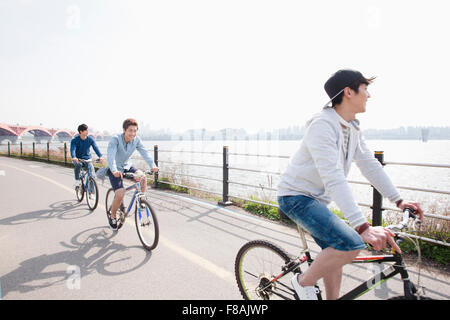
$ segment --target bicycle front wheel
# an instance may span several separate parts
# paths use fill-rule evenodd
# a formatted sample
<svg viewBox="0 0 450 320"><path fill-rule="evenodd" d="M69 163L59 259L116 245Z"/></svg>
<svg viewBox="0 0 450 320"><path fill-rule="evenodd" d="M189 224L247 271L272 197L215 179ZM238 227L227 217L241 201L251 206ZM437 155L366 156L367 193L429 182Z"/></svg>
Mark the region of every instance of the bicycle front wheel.
<svg viewBox="0 0 450 320"><path fill-rule="evenodd" d="M389 300L393 300L397 301L402 300L436 300L425 296L419 296L421 297L415 296L411 297L401 296L395 296L397 297L393 297L386 299Z"/></svg>
<svg viewBox="0 0 450 320"><path fill-rule="evenodd" d="M294 292L290 284L290 277L281 277L275 281L272 281L283 273L283 267L292 260L287 253L282 249L267 241L261 240L257 240L246 243L238 252L235 262L235 276L241 294L245 300L271 300L279 299L283 300L290 299L294 299Z"/></svg>
<svg viewBox="0 0 450 320"><path fill-rule="evenodd" d="M80 185L79 185L75 187L75 191L78 202L81 202L83 200L84 196L84 183L85 182L81 181Z"/></svg>
<svg viewBox="0 0 450 320"><path fill-rule="evenodd" d="M86 191L86 199L88 206L91 210L95 210L98 204L99 193L96 181L92 177L88 177L88 187Z"/></svg>
<svg viewBox="0 0 450 320"><path fill-rule="evenodd" d="M137 232L140 240L143 246L148 250L153 250L157 246L159 239L159 228L158 223L155 212L150 205L145 199L136 202L135 219Z"/></svg>

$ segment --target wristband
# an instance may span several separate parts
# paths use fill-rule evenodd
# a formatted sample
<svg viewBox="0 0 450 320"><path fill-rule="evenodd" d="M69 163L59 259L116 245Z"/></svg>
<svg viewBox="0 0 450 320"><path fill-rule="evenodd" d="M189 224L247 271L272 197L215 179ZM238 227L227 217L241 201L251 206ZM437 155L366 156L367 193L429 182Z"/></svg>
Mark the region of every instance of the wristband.
<svg viewBox="0 0 450 320"><path fill-rule="evenodd" d="M356 230L358 233L359 234L361 234L367 229L371 226L368 222L365 222L365 223L359 226Z"/></svg>
<svg viewBox="0 0 450 320"><path fill-rule="evenodd" d="M395 202L395 203L397 207L397 208L402 204L403 200L404 199L400 199Z"/></svg>

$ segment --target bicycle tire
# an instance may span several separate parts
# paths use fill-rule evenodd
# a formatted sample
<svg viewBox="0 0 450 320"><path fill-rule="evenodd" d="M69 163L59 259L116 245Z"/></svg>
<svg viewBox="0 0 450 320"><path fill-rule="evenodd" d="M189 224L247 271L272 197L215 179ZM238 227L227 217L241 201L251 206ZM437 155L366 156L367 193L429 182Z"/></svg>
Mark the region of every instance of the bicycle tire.
<svg viewBox="0 0 450 320"><path fill-rule="evenodd" d="M156 248L158 244L159 240L159 227L156 215L154 211L151 206L147 200L142 199L142 200L136 202L135 209L135 220L137 233L140 240L145 249L150 251ZM139 204L145 208L138 209ZM143 212L147 213L143 216Z"/></svg>
<svg viewBox="0 0 450 320"><path fill-rule="evenodd" d="M274 283L268 282L275 276L282 272L282 267L291 261L291 259L286 251L266 240L254 240L243 245L238 252L235 261L235 275L237 284L242 297L246 300L251 300L255 299L268 300L276 298L286 299L290 298L294 299L294 293L290 285L289 281L284 283L278 281ZM271 254L277 261L271 264L268 259ZM248 253L254 251L255 264L252 264L252 258ZM267 251L261 253L261 258L257 253L256 249L261 249ZM280 291L281 297L274 293L278 290ZM264 270L269 266L271 270ZM246 281L248 275L250 280ZM247 267L247 259L249 263ZM255 266L256 270L252 270Z"/></svg>
<svg viewBox="0 0 450 320"><path fill-rule="evenodd" d="M404 300L435 300L435 299L428 297L424 296L420 296L420 299L416 296L415 296L412 298L405 296L395 296L397 297L393 297L386 299L389 300L400 301Z"/></svg>
<svg viewBox="0 0 450 320"><path fill-rule="evenodd" d="M92 211L95 210L98 204L99 192L97 184L94 178L90 177L88 179L88 190L86 190L86 201L88 205L88 206ZM90 197L88 194L88 192L94 195L95 199L90 199ZM91 190L92 186L95 190L93 191ZM91 202L92 200L92 204Z"/></svg>
<svg viewBox="0 0 450 320"><path fill-rule="evenodd" d="M110 217L109 212L111 209L112 204L115 194L114 190L111 187L107 192L105 200L106 216L107 214L108 226ZM123 225L125 220L123 216L118 218L117 221L117 230L119 230ZM121 205L121 208L123 208L123 202ZM121 211L124 212L124 211L125 210Z"/></svg>
<svg viewBox="0 0 450 320"><path fill-rule="evenodd" d="M84 184L82 179L80 185L75 187L75 191L78 202L81 202L84 198Z"/></svg>

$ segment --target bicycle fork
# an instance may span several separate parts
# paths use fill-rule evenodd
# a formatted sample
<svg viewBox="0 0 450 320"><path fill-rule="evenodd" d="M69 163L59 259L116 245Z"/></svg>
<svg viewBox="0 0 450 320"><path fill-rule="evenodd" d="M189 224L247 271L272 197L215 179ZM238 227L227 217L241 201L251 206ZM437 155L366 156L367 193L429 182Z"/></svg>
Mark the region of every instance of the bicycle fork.
<svg viewBox="0 0 450 320"><path fill-rule="evenodd" d="M142 208L140 199L145 196L143 195L137 195L136 205L137 207L139 221L139 223L140 221L142 226L149 225L150 223L149 219L148 219L150 215L149 209L146 205L145 208ZM142 210L145 210L145 216L147 219L143 221L143 217Z"/></svg>

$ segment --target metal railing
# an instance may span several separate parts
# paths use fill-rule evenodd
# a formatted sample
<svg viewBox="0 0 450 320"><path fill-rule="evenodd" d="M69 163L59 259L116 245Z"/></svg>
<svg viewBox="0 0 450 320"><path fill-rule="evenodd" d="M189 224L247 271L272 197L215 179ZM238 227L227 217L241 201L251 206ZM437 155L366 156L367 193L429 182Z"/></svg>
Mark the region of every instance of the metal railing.
<svg viewBox="0 0 450 320"><path fill-rule="evenodd" d="M161 152L175 152L222 155L223 158L222 165L215 165L196 163L182 163L170 161L158 161L162 163L166 163L190 166L195 166L215 168L222 168L222 179L178 173L171 173L177 175L203 179L218 182L222 182L223 186L221 195L223 199L217 203L223 206L232 204L229 198L234 198L276 208L280 210L280 214L283 215L278 205L271 203L248 198L229 193L229 185L232 184L247 187L272 191L278 191L275 188L236 181L229 180L229 170L250 172L274 175L281 175L280 172L234 167L229 165L229 156L247 156L266 157L284 159L289 159L290 156L268 155L241 153L231 153L227 146L223 146L223 153L215 152L158 150ZM397 208L383 206L383 197L369 182L349 180L348 183L364 185L372 187L372 204L357 202L358 205L372 209L372 225L377 226L382 225L382 212L386 210L401 212L401 210ZM380 151L376 151L374 155L383 166L392 165L419 166L437 168L445 168L449 169L450 165L446 164L402 163L404 162L384 162L384 152ZM439 194L450 195L450 191L431 189L403 186L396 186L396 188L406 190ZM210 193L215 194L221 194L216 191L194 188L189 186L166 181L159 181L162 183L174 185ZM411 237L441 245L450 246L450 243L424 237L414 235L410 235ZM434 214L424 213L425 217L450 221L450 216ZM155 146L155 159L158 151L157 146ZM163 169L160 173L164 173Z"/></svg>
<svg viewBox="0 0 450 320"><path fill-rule="evenodd" d="M280 215L283 215L278 205L268 202L261 201L244 197L240 195L230 194L229 189L230 184L259 189L263 188L264 190L277 191L275 188L252 184L239 181L230 181L229 176L230 170L251 172L274 175L281 175L280 172L234 167L229 165L229 156L262 157L285 159L289 159L290 156L268 155L241 153L230 153L228 147L224 146L222 152L186 151L159 150L156 144L153 150L155 163L159 168L159 164L173 164L178 165L203 167L217 169L221 169L222 173L221 179L214 177L173 172L172 175L200 179L222 183L222 188L221 192L176 183L159 179L159 175L165 174L163 169L158 173L154 175L154 187L157 188L159 183L177 186L213 194L220 195L222 199L217 203L223 206L232 205L230 198L233 198L268 206L276 208L280 211ZM159 152L168 153L194 153L199 154L222 155L222 164L182 163L159 159ZM372 187L372 204L358 202L358 205L372 209L372 223L374 226L381 225L382 221L382 211L387 210L401 212L399 209L390 207L383 207L383 197L379 193L370 183L361 181L348 180L349 183L354 184L366 185ZM376 151L375 156L383 166L388 165L419 166L437 168L450 168L450 164L437 164L415 163L393 162L384 162L384 153L381 151ZM404 186L396 186L396 188L406 190L439 194L450 195L450 191ZM33 141L32 146L32 154L27 156L36 159L45 160L50 162L50 142L46 142L46 152L44 152L44 158L36 156L36 145ZM67 143L63 142L63 160L58 161L67 165L71 165L71 159L69 162ZM434 214L424 213L425 218L426 217L450 221L450 216ZM450 246L449 243L423 237L411 235L412 237L442 245ZM19 156L24 158L23 143L19 143ZM10 143L8 141L7 155L12 156Z"/></svg>
<svg viewBox="0 0 450 320"><path fill-rule="evenodd" d="M67 142L54 143L52 144L50 142L42 143L44 144L33 142L31 144L31 152L28 150L24 150L24 144L22 140L17 145L19 149L18 156L22 158L26 157L37 160L43 160L49 162L53 161L57 162L61 162L66 165L70 165L72 161L69 161ZM12 149L11 142L8 141L7 146L7 151L6 155L9 157L15 153ZM55 145L62 148L62 156L57 152L59 151L51 150L50 145ZM39 151L36 147L38 145L44 145L44 152L36 152ZM52 151L56 154L59 156L51 155Z"/></svg>

